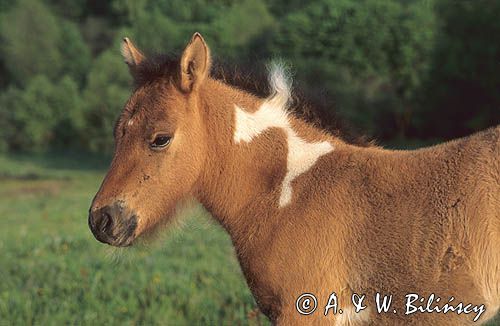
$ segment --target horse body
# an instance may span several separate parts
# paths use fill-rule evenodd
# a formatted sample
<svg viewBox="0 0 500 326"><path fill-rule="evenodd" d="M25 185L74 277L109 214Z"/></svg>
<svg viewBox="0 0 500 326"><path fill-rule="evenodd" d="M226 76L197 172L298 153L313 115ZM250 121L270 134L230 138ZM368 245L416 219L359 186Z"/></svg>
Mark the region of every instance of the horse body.
<svg viewBox="0 0 500 326"><path fill-rule="evenodd" d="M405 315L405 299L409 293L424 298L439 296L442 304L454 297L453 303L484 305L481 322L495 315L500 305L500 126L471 136L432 147L413 151L393 151L374 146L355 146L294 116L288 109L292 91L282 70L274 69L270 74L271 96L261 98L209 77L210 60L208 48L199 35L195 35L178 63L167 65L160 78L138 85L116 127L117 145L112 165L92 205L88 224L99 240L115 245L127 245L169 216L176 203L184 197L195 196L229 233L246 280L261 310L274 322L285 325L309 323L347 325L372 324L463 324L472 322L473 314L416 313ZM147 66L143 56L126 38L123 53L134 77L140 80ZM297 299L304 293L314 294L317 299L317 311L307 316L297 312ZM377 313L375 299L377 294L394 296L390 312ZM356 312L351 301L354 293L365 296L366 309ZM326 308L333 292L343 313L334 314Z"/></svg>
<svg viewBox="0 0 500 326"><path fill-rule="evenodd" d="M288 140L282 128L271 128L254 140L254 144L233 145L230 140L234 131L231 103L243 96L233 89L235 93L221 103L208 103L206 120L223 119L212 124L220 126L227 120L231 124L223 128L208 128L219 135L208 135L212 139L220 139L210 151L208 160L213 165L206 171L217 171L201 182L198 197L227 230L231 236L244 273L261 309L274 320L289 323L313 319L326 322L332 317L323 315L301 316L295 310L295 301L301 293L316 293L324 305L331 292L341 292L344 306L351 304L351 296L353 292L366 294L371 307L376 306L372 299L378 291L400 298L395 307L402 312L405 295L412 292L426 297L433 293L447 299L453 295L459 303L486 303L490 317L498 309L500 294L498 281L500 277L500 171L498 158L500 154L500 127L437 146L413 151L392 151L374 147L357 147L329 137L298 120L291 123L301 136L311 142L321 140L330 142L335 149L330 153L320 156L315 165L292 182L293 194L291 204L279 208L280 186L286 166L284 148ZM401 321L450 323L472 321L472 317L434 314L405 317ZM378 314L371 309L352 323L391 321L402 314ZM245 105L254 109L260 104L250 102ZM209 87L208 93L221 93Z"/></svg>

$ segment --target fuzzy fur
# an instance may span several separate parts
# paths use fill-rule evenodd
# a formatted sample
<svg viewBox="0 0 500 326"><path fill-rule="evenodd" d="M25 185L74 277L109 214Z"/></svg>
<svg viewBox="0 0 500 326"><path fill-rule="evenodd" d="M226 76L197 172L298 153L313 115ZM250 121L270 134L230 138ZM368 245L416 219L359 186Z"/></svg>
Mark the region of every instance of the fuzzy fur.
<svg viewBox="0 0 500 326"><path fill-rule="evenodd" d="M390 293L396 297L395 308L402 309L404 295L411 292L426 296L433 292L441 297L454 296L457 301L485 304L487 309L480 322L494 316L500 305L500 126L440 145L412 151L395 151L373 146L357 146L283 111L273 120L280 128L259 128L259 134L239 133L238 108L248 115L257 116L267 100L213 78L197 79L194 92L180 92L174 68L171 74L138 86L128 103L117 127L117 143L113 162L92 207L97 208L121 199L139 216L138 237L167 217L180 199L194 195L230 235L243 272L259 307L272 321L281 325L324 324L360 325L369 323L376 325L412 324L417 325L452 325L473 323L470 315L444 314L377 314L372 310L363 315L325 316L320 312L307 316L298 315L294 302L301 293L310 292L324 300L334 291L338 293L341 307L349 304L352 293L364 293L371 299L376 292ZM304 143L299 148L306 152L311 149L304 144L330 144L334 150L325 155L315 155L314 164L309 164L292 178L293 196L285 207L278 206L288 172L290 149L290 137L294 135ZM151 152L145 140L158 131L171 133L174 139L164 152ZM282 79L271 77L271 85L278 95L288 92ZM127 125L127 113L135 110L134 124ZM279 99L277 107L283 107L286 99Z"/></svg>

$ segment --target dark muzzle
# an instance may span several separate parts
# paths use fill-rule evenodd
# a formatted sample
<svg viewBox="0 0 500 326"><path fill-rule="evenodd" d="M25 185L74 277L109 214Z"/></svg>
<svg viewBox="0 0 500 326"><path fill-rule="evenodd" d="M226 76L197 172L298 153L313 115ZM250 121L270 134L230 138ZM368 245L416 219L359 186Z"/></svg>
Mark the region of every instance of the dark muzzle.
<svg viewBox="0 0 500 326"><path fill-rule="evenodd" d="M137 225L137 216L131 212L125 207L124 203L120 201L108 206L105 206L95 210L90 210L88 222L89 227L97 240L115 246L128 246L132 243Z"/></svg>

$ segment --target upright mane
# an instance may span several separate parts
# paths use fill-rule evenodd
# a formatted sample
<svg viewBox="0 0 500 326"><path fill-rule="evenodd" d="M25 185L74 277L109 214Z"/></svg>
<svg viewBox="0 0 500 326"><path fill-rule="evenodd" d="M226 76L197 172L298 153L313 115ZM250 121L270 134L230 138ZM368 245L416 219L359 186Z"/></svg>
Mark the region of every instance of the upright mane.
<svg viewBox="0 0 500 326"><path fill-rule="evenodd" d="M229 63L218 60L213 60L211 72L211 77L261 98L267 98L277 91L285 92L288 99L288 110L296 117L314 125L322 130L351 144L365 147L372 146L373 142L355 132L347 123L337 116L324 93L320 96L316 96L300 87L291 88L288 84L291 79L290 70L283 64L275 61L266 67L262 65L250 65ZM170 54L161 54L151 56L139 64L134 73L134 86L138 87L161 80L173 81L178 77L179 56Z"/></svg>

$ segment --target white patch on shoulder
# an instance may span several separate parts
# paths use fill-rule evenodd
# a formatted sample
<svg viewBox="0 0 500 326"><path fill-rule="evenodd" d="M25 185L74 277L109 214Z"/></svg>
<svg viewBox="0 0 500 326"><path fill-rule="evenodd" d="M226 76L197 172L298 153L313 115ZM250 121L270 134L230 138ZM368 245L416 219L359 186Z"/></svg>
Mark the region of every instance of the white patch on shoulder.
<svg viewBox="0 0 500 326"><path fill-rule="evenodd" d="M344 309L342 314L337 314L335 325L337 326L358 325L369 322L370 315L369 308L367 308L357 313L356 313L354 308L348 307Z"/></svg>
<svg viewBox="0 0 500 326"><path fill-rule="evenodd" d="M333 147L330 143L326 141L314 143L308 143L299 138L291 128L287 130L288 138L287 174L283 180L282 191L280 198L280 207L286 206L287 204L291 202L292 196L292 186L291 184L294 179L311 168L316 162L318 158L334 150Z"/></svg>
<svg viewBox="0 0 500 326"><path fill-rule="evenodd" d="M235 111L236 121L234 137L235 143L245 142L248 143L258 136L264 131L272 127L281 128L286 132L288 144L287 167L287 172L283 180L281 193L278 206L283 207L290 203L292 198L292 181L297 177L311 168L321 156L333 151L333 147L328 141L309 143L301 139L292 128L288 118L287 106L291 93L290 83L284 72L283 67L275 65L272 69L270 75L270 83L274 94L269 98L265 100L257 111L253 112L248 112L235 104Z"/></svg>

